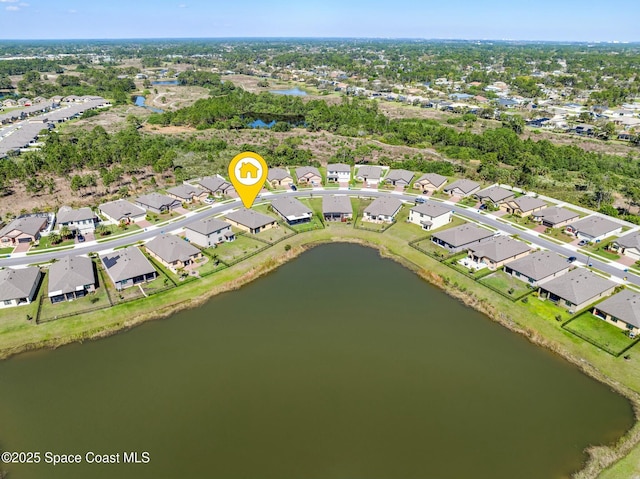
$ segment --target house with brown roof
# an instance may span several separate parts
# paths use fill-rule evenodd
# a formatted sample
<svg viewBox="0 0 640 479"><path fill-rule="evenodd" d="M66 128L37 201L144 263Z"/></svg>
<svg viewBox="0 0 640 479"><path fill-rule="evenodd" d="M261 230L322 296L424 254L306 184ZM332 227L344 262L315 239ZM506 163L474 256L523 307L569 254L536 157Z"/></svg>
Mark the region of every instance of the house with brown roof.
<svg viewBox="0 0 640 479"><path fill-rule="evenodd" d="M183 203L201 202L208 197L209 193L205 190L198 187L186 184L182 184L168 189L166 191L168 197L176 199Z"/></svg>
<svg viewBox="0 0 640 479"><path fill-rule="evenodd" d="M640 230L625 235L613 241L610 246L612 250L624 255L637 261L640 261Z"/></svg>
<svg viewBox="0 0 640 479"><path fill-rule="evenodd" d="M433 194L433 192L437 191L444 186L447 181L447 177L434 173L426 173L419 178L415 181L413 187L419 190L423 193L429 194Z"/></svg>
<svg viewBox="0 0 640 479"><path fill-rule="evenodd" d="M9 224L0 229L0 246L5 247L18 244L34 242L39 240L41 232L46 228L48 221L47 216L27 216L12 220Z"/></svg>
<svg viewBox="0 0 640 479"><path fill-rule="evenodd" d="M503 271L512 276L535 287L569 272L571 264L567 259L551 251L536 251L522 258L512 261L505 265Z"/></svg>
<svg viewBox="0 0 640 479"><path fill-rule="evenodd" d="M528 255L531 249L526 243L515 240L507 236L497 236L484 241L470 247L468 251L468 256L473 262L486 265L491 270L496 270L505 264Z"/></svg>
<svg viewBox="0 0 640 479"><path fill-rule="evenodd" d="M185 268L195 263L203 257L202 252L197 248L178 236L167 234L161 234L145 244L145 248L151 257L157 260L166 267L170 269L175 273L179 269Z"/></svg>
<svg viewBox="0 0 640 479"><path fill-rule="evenodd" d="M517 216L526 217L547 207L547 203L540 199L530 196L525 195L505 201L500 207L508 213Z"/></svg>
<svg viewBox="0 0 640 479"><path fill-rule="evenodd" d="M621 329L629 331L630 335L636 336L640 331L640 293L626 289L595 305L591 313L596 316Z"/></svg>
<svg viewBox="0 0 640 479"><path fill-rule="evenodd" d="M37 267L28 267L26 268L15 269L7 268L0 271L0 309L5 308L29 304L35 300L42 276L41 270Z"/></svg>
<svg viewBox="0 0 640 479"><path fill-rule="evenodd" d="M320 171L316 167L310 166L305 166L296 168L296 174L297 180L299 185L309 185L318 186L322 185L322 177Z"/></svg>
<svg viewBox="0 0 640 479"><path fill-rule="evenodd" d="M587 269L581 268L577 268L561 276L545 283L539 287L539 299L547 299L566 309L576 312L588 306L599 299L603 298L613 293L616 284L611 281L599 276Z"/></svg>

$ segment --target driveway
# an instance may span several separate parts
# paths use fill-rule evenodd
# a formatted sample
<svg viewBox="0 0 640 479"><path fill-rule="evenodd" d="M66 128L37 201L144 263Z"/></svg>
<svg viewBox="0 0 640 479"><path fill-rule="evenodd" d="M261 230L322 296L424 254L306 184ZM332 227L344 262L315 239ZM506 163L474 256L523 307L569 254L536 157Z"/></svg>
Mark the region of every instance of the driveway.
<svg viewBox="0 0 640 479"><path fill-rule="evenodd" d="M17 243L17 245L14 250L12 254L18 253L22 253L26 252L30 249L31 245L30 243Z"/></svg>

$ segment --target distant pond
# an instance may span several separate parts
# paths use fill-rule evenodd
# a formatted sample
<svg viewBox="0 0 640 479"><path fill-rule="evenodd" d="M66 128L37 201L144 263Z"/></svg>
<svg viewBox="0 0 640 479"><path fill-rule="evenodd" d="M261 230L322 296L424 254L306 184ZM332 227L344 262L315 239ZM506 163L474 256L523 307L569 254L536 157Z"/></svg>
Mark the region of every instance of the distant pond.
<svg viewBox="0 0 640 479"><path fill-rule="evenodd" d="M156 113L163 113L163 111L164 110L153 107L147 106L145 102L146 100L144 96L136 96L134 101L135 105L141 107L146 108Z"/></svg>
<svg viewBox="0 0 640 479"><path fill-rule="evenodd" d="M176 80L163 80L161 81L152 81L151 84L154 85L178 85L180 81Z"/></svg>
<svg viewBox="0 0 640 479"><path fill-rule="evenodd" d="M302 90L297 87L295 87L295 88L283 90L271 90L270 92L274 94L286 95L297 96L308 96L307 92L306 92Z"/></svg>

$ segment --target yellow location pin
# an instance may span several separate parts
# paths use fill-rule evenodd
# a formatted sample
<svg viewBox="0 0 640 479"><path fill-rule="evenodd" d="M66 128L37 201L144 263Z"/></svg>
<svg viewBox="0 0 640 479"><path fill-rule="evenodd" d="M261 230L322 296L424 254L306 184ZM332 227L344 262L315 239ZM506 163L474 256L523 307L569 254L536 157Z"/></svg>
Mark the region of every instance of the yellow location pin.
<svg viewBox="0 0 640 479"><path fill-rule="evenodd" d="M228 170L229 176L232 183L246 208L250 208L264 184L267 177L268 167L265 160L259 155L253 152L244 152L237 155L231 160Z"/></svg>

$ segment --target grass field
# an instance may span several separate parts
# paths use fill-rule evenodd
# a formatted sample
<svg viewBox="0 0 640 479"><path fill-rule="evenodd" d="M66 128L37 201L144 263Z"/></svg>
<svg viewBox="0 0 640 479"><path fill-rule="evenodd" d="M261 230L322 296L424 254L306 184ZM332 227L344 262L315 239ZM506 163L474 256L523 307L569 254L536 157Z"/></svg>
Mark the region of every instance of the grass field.
<svg viewBox="0 0 640 479"><path fill-rule="evenodd" d="M237 235L234 241L221 244L214 248L207 249L207 253L212 256L215 255L223 262L230 262L235 261L250 254L256 250L265 246L265 243L255 240L252 236L254 235L245 234L247 235Z"/></svg>
<svg viewBox="0 0 640 479"><path fill-rule="evenodd" d="M531 290L526 283L515 278L501 271L497 271L479 280L482 284L486 284L516 298L521 296L531 291Z"/></svg>
<svg viewBox="0 0 640 479"><path fill-rule="evenodd" d="M569 331L578 333L580 335L589 339L598 345L613 352L619 353L634 343L634 339L629 338L625 331L595 316L587 311L565 325L564 328Z"/></svg>

